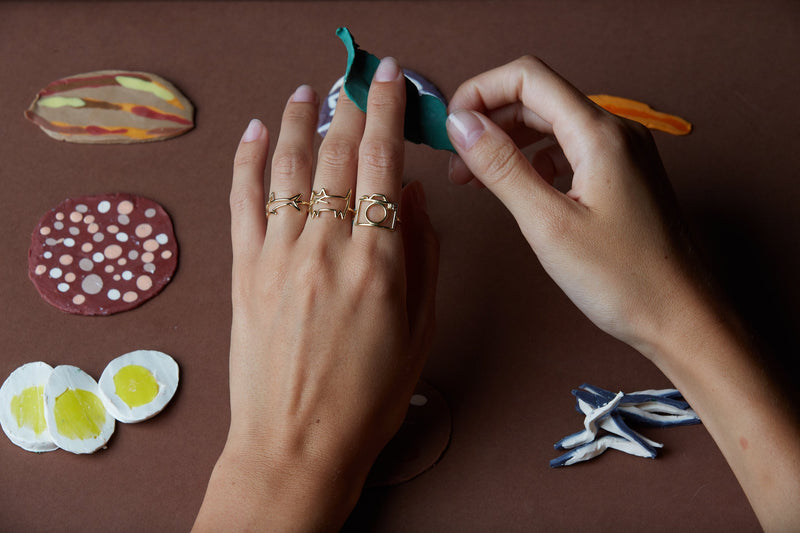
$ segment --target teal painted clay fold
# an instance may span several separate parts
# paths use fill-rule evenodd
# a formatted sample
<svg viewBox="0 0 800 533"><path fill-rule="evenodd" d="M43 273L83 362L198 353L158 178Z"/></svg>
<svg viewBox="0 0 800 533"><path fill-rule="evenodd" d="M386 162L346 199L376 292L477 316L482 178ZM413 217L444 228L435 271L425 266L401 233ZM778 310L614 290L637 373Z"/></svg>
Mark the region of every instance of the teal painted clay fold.
<svg viewBox="0 0 800 533"><path fill-rule="evenodd" d="M446 104L438 98L432 95L421 93L413 83L406 77L406 102L404 135L407 140L419 144L425 144L437 149L455 151L448 137L445 124L447 116ZM347 50L348 57L344 85L345 93L362 111L366 112L369 89L372 79L380 61L377 57L359 48L348 29L340 26L336 31L337 36L341 39Z"/></svg>

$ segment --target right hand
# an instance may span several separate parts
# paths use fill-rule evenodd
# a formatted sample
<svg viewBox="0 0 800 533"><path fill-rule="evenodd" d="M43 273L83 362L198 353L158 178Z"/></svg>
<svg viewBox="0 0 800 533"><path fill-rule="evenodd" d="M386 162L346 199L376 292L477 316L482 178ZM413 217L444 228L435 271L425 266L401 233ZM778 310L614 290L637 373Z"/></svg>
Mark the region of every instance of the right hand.
<svg viewBox="0 0 800 533"><path fill-rule="evenodd" d="M641 125L606 113L537 58L525 57L482 74L460 85L449 105L448 133L458 153L451 162L451 181L464 184L474 176L506 205L547 272L568 296L596 325L651 357L653 343L680 310L670 304L679 293L699 286L700 277L687 259L689 255L674 197L649 131ZM540 151L530 163L517 147L553 135L558 145ZM550 185L556 174L572 170L572 187L565 195Z"/></svg>

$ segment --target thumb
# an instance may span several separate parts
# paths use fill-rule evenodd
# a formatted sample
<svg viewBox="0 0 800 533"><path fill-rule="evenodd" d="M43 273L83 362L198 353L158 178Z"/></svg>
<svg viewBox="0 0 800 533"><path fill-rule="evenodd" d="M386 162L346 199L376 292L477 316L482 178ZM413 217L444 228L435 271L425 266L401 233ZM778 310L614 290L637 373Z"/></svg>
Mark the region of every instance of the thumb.
<svg viewBox="0 0 800 533"><path fill-rule="evenodd" d="M530 223L532 209L544 208L560 194L535 170L513 141L504 131L485 116L475 111L459 110L450 114L446 123L448 134L460 157L475 177L494 193L509 210L523 229Z"/></svg>

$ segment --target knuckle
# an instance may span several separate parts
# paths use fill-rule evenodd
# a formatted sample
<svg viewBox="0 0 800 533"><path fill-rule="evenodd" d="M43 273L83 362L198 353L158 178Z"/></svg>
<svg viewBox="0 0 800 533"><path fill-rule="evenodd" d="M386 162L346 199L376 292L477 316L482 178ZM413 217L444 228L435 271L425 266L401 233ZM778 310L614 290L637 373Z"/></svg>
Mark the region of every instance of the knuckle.
<svg viewBox="0 0 800 533"><path fill-rule="evenodd" d="M376 87L376 90L370 91L368 105L375 111L379 113L391 110L403 108L403 98L396 91L386 90L377 90L380 89L390 89L387 87Z"/></svg>
<svg viewBox="0 0 800 533"><path fill-rule="evenodd" d="M273 176L290 178L298 174L310 172L312 163L310 155L304 150L297 148L284 148L273 157L272 170Z"/></svg>
<svg viewBox="0 0 800 533"><path fill-rule="evenodd" d="M527 165L527 161L515 145L511 143L503 143L493 148L493 153L486 160L488 161L485 170L485 174L492 183L499 184L507 181L516 179L521 168L525 165Z"/></svg>
<svg viewBox="0 0 800 533"><path fill-rule="evenodd" d="M300 123L304 124L310 122L315 122L317 117L311 106L305 105L293 105L289 104L284 111L283 120L285 122Z"/></svg>
<svg viewBox="0 0 800 533"><path fill-rule="evenodd" d="M404 155L403 154L402 144L391 141L365 139L361 144L359 151L359 159L365 171L374 171L384 174L398 171L402 168Z"/></svg>
<svg viewBox="0 0 800 533"><path fill-rule="evenodd" d="M253 189L249 187L238 187L231 190L229 197L229 201L230 209L233 214L237 214L245 212L255 203L258 197Z"/></svg>
<svg viewBox="0 0 800 533"><path fill-rule="evenodd" d="M333 138L330 135L325 138L320 148L318 157L321 165L322 164L338 168L346 167L358 160L358 150L357 145L347 139Z"/></svg>
<svg viewBox="0 0 800 533"><path fill-rule="evenodd" d="M258 166L263 158L260 155L247 152L242 153L237 153L234 159L234 169L245 169Z"/></svg>

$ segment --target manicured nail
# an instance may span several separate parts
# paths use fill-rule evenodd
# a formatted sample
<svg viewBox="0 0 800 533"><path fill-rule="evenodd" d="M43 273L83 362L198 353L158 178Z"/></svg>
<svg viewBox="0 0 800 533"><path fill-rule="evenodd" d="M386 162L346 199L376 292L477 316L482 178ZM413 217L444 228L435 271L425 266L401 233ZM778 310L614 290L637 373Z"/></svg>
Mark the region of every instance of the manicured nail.
<svg viewBox="0 0 800 533"><path fill-rule="evenodd" d="M252 119L249 124L242 137L241 142L251 142L256 140L260 138L262 134L264 127L262 122L258 119Z"/></svg>
<svg viewBox="0 0 800 533"><path fill-rule="evenodd" d="M291 99L292 102L301 103L317 103L317 97L316 93L313 88L305 84L298 87L292 96Z"/></svg>
<svg viewBox="0 0 800 533"><path fill-rule="evenodd" d="M461 148L465 150L469 150L481 136L485 130L483 122L473 113L469 111L456 111L448 116L446 123L447 130L453 142Z"/></svg>
<svg viewBox="0 0 800 533"><path fill-rule="evenodd" d="M391 57L387 57L382 59L374 74L374 80L380 82L388 82L396 80L401 75L399 66L396 60Z"/></svg>

